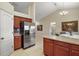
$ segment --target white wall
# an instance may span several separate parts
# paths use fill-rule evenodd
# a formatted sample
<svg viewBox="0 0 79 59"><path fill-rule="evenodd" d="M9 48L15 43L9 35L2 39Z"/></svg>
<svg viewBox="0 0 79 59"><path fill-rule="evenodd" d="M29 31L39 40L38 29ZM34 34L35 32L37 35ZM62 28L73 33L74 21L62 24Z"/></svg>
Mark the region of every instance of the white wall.
<svg viewBox="0 0 79 59"><path fill-rule="evenodd" d="M0 9L4 10L9 13L12 14L14 14L14 8L10 3L6 2L0 2Z"/></svg>
<svg viewBox="0 0 79 59"><path fill-rule="evenodd" d="M58 14L60 10L59 11L55 11L57 12L53 14L53 16L48 17L50 18L50 22L56 22L56 32L58 33L62 31L61 26L61 22L70 21L75 21L75 20L79 21L79 9L68 9L69 13L67 15L63 16L62 16ZM79 28L78 26L78 30L79 32ZM78 25L79 25L79 24L78 23Z"/></svg>
<svg viewBox="0 0 79 59"><path fill-rule="evenodd" d="M32 18L28 15L17 11L14 11L14 15L17 16L28 18Z"/></svg>
<svg viewBox="0 0 79 59"><path fill-rule="evenodd" d="M28 7L28 12L27 10L28 14L27 13L23 13L16 11L14 11L14 15L23 17L28 18L32 18L32 21L35 22L35 3L33 3L29 6Z"/></svg>
<svg viewBox="0 0 79 59"><path fill-rule="evenodd" d="M26 11L29 13L24 13L16 11L14 11L14 15L17 16L28 18L32 18L33 22L35 22L35 3L32 3L32 4L28 6L28 10Z"/></svg>
<svg viewBox="0 0 79 59"><path fill-rule="evenodd" d="M32 19L34 23L35 21L35 7L36 7L35 3L32 3L28 8L28 14Z"/></svg>
<svg viewBox="0 0 79 59"><path fill-rule="evenodd" d="M8 22L10 22L11 23L10 26L11 26L11 28L7 28L5 26L6 30L9 29L13 32L12 28L13 29L13 26L11 26L11 25L13 25L14 22L13 16L14 16L14 7L9 3L8 2L0 2L0 11L1 13L0 13L0 20L2 19L3 21L0 23L1 26L3 24L4 25L4 23L5 23L6 26L8 27L8 25L9 23ZM10 36L10 40L12 41L8 43L12 43L10 44L11 45L10 48L12 48L12 53L14 49L13 47L14 47L14 40L13 40L14 38L12 34L10 34L11 36ZM3 46L3 44L2 45L0 45L0 51L1 49L4 50L5 49L6 50L7 48L5 46ZM0 29L2 29L3 31L5 31L5 29L4 28L0 28ZM4 20L6 20L6 23L4 22ZM3 47L4 49L1 48L1 46ZM5 54L6 54L6 51ZM3 23L1 24L1 23ZM10 17L11 17L11 18ZM8 24L7 23L8 23ZM2 32L2 31L1 32ZM8 33L8 32L7 32ZM10 32L9 33L10 33ZM7 42L7 41L6 41ZM4 42L5 43L5 42ZM3 53L4 53L4 52Z"/></svg>
<svg viewBox="0 0 79 59"><path fill-rule="evenodd" d="M66 16L61 16L61 15L59 15L59 11L61 11L61 10L59 10L42 19L39 22L40 22L40 24L42 24L43 25L43 31L41 31L39 32L37 31L37 36L39 34L39 36L41 36L39 39L41 39L42 37L46 35L49 35L49 27L50 27L50 24L51 22L56 22L56 29L55 29L56 33L60 33L61 32L61 22L63 22L63 21L75 21L75 20L78 20L79 21L79 9L77 8L76 9L67 9L67 11L69 11L69 13ZM79 31L79 26L78 26L78 31ZM79 25L79 24L78 24ZM42 35L41 35L42 34Z"/></svg>

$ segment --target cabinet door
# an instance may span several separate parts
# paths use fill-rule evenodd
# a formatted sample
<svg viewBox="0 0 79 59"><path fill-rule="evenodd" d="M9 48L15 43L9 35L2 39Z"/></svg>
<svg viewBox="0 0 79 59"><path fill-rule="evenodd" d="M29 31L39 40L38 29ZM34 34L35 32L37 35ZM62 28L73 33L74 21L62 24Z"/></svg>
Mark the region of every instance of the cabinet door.
<svg viewBox="0 0 79 59"><path fill-rule="evenodd" d="M69 45L71 46L70 51L70 55L73 56L79 56L79 45L73 44Z"/></svg>
<svg viewBox="0 0 79 59"><path fill-rule="evenodd" d="M79 51L77 50L71 50L70 55L73 56L79 56Z"/></svg>
<svg viewBox="0 0 79 59"><path fill-rule="evenodd" d="M30 22L32 22L32 19L28 18L19 17L21 18L21 21Z"/></svg>
<svg viewBox="0 0 79 59"><path fill-rule="evenodd" d="M15 36L14 39L14 48L15 50L21 48L21 37L19 36Z"/></svg>
<svg viewBox="0 0 79 59"><path fill-rule="evenodd" d="M48 56L53 56L53 45L51 44L46 44L44 48L44 54ZM47 46L46 47L46 45L47 45Z"/></svg>
<svg viewBox="0 0 79 59"><path fill-rule="evenodd" d="M44 42L44 54L48 56L53 56L53 42L49 39L45 39Z"/></svg>
<svg viewBox="0 0 79 59"><path fill-rule="evenodd" d="M63 47L59 45L55 45L54 48L54 55L57 56L68 56L69 54L69 49L65 47Z"/></svg>
<svg viewBox="0 0 79 59"><path fill-rule="evenodd" d="M14 17L14 27L19 28L20 28L20 18L16 17Z"/></svg>

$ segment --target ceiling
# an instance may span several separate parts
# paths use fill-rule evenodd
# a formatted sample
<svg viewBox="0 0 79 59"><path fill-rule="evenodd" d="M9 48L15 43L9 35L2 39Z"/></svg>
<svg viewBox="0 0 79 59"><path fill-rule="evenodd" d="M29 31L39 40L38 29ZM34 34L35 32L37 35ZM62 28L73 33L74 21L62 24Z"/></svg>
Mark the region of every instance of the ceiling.
<svg viewBox="0 0 79 59"><path fill-rule="evenodd" d="M38 2L37 4L36 2L36 20L39 20L45 17L59 9L63 9L64 6L64 9L77 8L79 7L79 3L77 2L63 2L65 3L61 2L41 2L43 3Z"/></svg>
<svg viewBox="0 0 79 59"><path fill-rule="evenodd" d="M45 17L59 9L63 9L64 6L64 9L77 8L79 8L79 3L77 2L36 2L36 10L35 8L36 14L35 12L36 16L36 20L39 20ZM28 13L27 10L28 12L27 7L33 3L34 2L11 2L11 3L14 7L15 10L23 13Z"/></svg>
<svg viewBox="0 0 79 59"><path fill-rule="evenodd" d="M14 6L14 10L20 12L28 14L28 6L32 4L32 2L9 2Z"/></svg>

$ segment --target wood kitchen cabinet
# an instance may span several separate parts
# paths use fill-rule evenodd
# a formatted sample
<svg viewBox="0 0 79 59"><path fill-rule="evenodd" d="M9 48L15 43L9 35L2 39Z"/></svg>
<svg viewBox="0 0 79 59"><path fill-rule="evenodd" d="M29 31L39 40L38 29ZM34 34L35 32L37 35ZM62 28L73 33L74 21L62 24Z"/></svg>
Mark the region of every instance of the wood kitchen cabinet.
<svg viewBox="0 0 79 59"><path fill-rule="evenodd" d="M69 49L65 47L59 46L61 45L55 45L54 48L54 56L68 56L69 54Z"/></svg>
<svg viewBox="0 0 79 59"><path fill-rule="evenodd" d="M70 55L73 56L79 56L79 51L77 50L71 50Z"/></svg>
<svg viewBox="0 0 79 59"><path fill-rule="evenodd" d="M69 44L64 42L58 41L54 41L54 56L69 56Z"/></svg>
<svg viewBox="0 0 79 59"><path fill-rule="evenodd" d="M18 17L14 17L14 27L16 28L20 28L20 18Z"/></svg>
<svg viewBox="0 0 79 59"><path fill-rule="evenodd" d="M48 56L53 56L53 40L47 39L45 37L44 42L45 42L44 45L44 54Z"/></svg>
<svg viewBox="0 0 79 59"><path fill-rule="evenodd" d="M18 34L19 32L20 34L19 30L18 33L16 32L16 29L20 29L20 22L22 21L32 23L32 19L30 18L26 18L18 16L14 16L14 26L15 32L13 32ZM15 36L14 34L14 50L21 48L22 43L21 42L21 36L16 36L18 35Z"/></svg>
<svg viewBox="0 0 79 59"><path fill-rule="evenodd" d="M51 39L47 38L44 38L43 44L44 43L43 47L44 55L51 56L79 56L79 45L75 44L68 43L64 42Z"/></svg>
<svg viewBox="0 0 79 59"><path fill-rule="evenodd" d="M14 36L14 50L21 48L21 36Z"/></svg>
<svg viewBox="0 0 79 59"><path fill-rule="evenodd" d="M23 21L28 22L32 22L32 19L31 18L27 18L16 16L14 16L14 27L16 28L20 28L20 22Z"/></svg>
<svg viewBox="0 0 79 59"><path fill-rule="evenodd" d="M71 44L70 55L73 56L79 56L79 45Z"/></svg>

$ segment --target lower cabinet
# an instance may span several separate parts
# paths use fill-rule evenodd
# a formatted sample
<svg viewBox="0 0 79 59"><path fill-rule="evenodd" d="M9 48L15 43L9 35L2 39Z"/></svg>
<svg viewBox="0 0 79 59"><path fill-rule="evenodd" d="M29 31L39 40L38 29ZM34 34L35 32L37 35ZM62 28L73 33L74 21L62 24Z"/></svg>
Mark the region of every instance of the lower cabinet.
<svg viewBox="0 0 79 59"><path fill-rule="evenodd" d="M71 47L70 51L70 55L73 56L79 56L79 45L71 44L71 46L69 47Z"/></svg>
<svg viewBox="0 0 79 59"><path fill-rule="evenodd" d="M55 45L54 48L54 56L69 56L69 49L61 46L59 45Z"/></svg>
<svg viewBox="0 0 79 59"><path fill-rule="evenodd" d="M79 56L79 51L77 50L71 50L70 55L73 56Z"/></svg>
<svg viewBox="0 0 79 59"><path fill-rule="evenodd" d="M53 56L53 46L52 48L53 45L52 44L48 44L48 48L44 47L46 48L44 52L46 52L44 54L48 56L49 54L49 56Z"/></svg>
<svg viewBox="0 0 79 59"><path fill-rule="evenodd" d="M53 56L53 43L52 45L53 41L47 39L43 42L45 42L44 45L45 50L44 48L44 54L48 56L49 54L49 56Z"/></svg>
<svg viewBox="0 0 79 59"><path fill-rule="evenodd" d="M79 56L79 45L67 43L59 41L54 40L52 39L44 38L44 42L43 40L44 44L43 48L44 54L44 55L49 56Z"/></svg>
<svg viewBox="0 0 79 59"><path fill-rule="evenodd" d="M16 50L20 48L21 48L21 36L14 36L14 50Z"/></svg>

